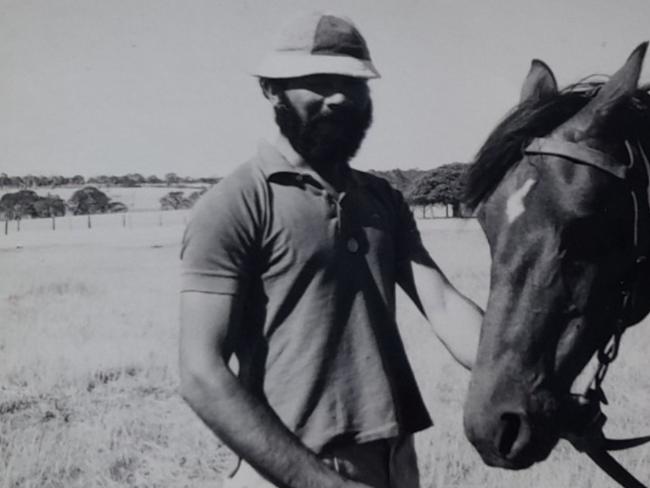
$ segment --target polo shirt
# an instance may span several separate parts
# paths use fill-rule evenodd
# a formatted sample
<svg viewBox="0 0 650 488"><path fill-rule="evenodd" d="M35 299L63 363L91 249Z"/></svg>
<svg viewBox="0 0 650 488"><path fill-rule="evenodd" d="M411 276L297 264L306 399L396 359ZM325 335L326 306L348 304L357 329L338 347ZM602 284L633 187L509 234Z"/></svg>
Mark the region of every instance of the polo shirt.
<svg viewBox="0 0 650 488"><path fill-rule="evenodd" d="M407 359L395 320L395 278L400 263L426 253L412 215L402 196L383 179L352 169L346 191L334 197L314 178L291 165L272 144L261 143L257 155L203 195L194 208L182 242L182 291L238 295L244 302L244 317L235 326L233 337L241 382L273 409L288 428L316 453L332 445L366 442L421 430L432 425Z"/></svg>

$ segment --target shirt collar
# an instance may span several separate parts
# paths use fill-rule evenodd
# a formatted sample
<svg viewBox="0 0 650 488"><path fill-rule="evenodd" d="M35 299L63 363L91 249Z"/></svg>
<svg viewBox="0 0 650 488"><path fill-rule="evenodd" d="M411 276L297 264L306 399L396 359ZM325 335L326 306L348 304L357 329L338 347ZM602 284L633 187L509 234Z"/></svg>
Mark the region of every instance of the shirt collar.
<svg viewBox="0 0 650 488"><path fill-rule="evenodd" d="M264 140L261 140L258 145L258 155L261 163L259 167L267 180L275 174L282 173L300 174L299 169L289 163L289 162L276 146Z"/></svg>
<svg viewBox="0 0 650 488"><path fill-rule="evenodd" d="M282 173L286 173L296 175L308 175L308 173L301 170L301 168L296 166L290 162L290 155L285 155L278 146L262 139L258 144L258 155L261 163L260 168L266 179L268 180L274 175ZM350 174L352 183L356 186L366 186L368 183L362 172L351 169Z"/></svg>

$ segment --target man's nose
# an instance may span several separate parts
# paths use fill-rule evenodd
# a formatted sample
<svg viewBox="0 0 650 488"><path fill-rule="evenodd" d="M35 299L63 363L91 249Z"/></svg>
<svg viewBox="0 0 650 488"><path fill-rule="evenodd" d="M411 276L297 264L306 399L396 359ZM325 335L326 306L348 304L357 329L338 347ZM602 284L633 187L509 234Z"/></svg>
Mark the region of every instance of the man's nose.
<svg viewBox="0 0 650 488"><path fill-rule="evenodd" d="M345 94L341 91L333 91L332 93L328 94L328 96L324 98L324 105L328 108L334 108L345 104L349 101Z"/></svg>
<svg viewBox="0 0 650 488"><path fill-rule="evenodd" d="M325 109L332 110L336 110L340 108L348 107L354 104L353 100L342 90L335 90L323 99L323 105Z"/></svg>

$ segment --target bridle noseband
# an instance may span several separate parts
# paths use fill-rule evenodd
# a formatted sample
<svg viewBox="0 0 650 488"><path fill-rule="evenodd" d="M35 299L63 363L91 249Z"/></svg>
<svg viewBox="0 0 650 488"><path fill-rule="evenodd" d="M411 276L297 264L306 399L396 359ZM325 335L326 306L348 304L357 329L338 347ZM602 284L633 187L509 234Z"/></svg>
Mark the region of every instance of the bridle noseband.
<svg viewBox="0 0 650 488"><path fill-rule="evenodd" d="M606 172L625 183L629 189L633 205L633 231L634 269L630 276L620 282L620 311L609 339L597 352L598 365L595 373L585 392L581 394L571 394L566 404L566 425L561 434L578 450L585 453L622 486L629 488L646 488L643 484L618 463L608 452L637 446L650 441L650 436L621 440L607 439L602 431L607 418L601 410L601 404L607 404L602 384L609 366L617 357L622 334L631 325L633 307L642 291L640 289L650 250L650 159L637 139L633 145L626 139L625 143L630 164L624 165L608 154L576 143L548 138L535 138L524 150L524 154L557 156L569 161L594 167Z"/></svg>

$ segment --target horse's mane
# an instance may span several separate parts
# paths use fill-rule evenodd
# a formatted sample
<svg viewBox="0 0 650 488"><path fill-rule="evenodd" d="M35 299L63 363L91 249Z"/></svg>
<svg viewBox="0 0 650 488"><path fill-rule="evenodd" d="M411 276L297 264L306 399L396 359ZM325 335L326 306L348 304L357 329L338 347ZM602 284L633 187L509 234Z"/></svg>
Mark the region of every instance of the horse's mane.
<svg viewBox="0 0 650 488"><path fill-rule="evenodd" d="M603 81L584 81L569 87L554 95L531 102L525 101L516 106L494 129L481 148L465 176L464 202L469 209L474 209L491 194L509 169L522 159L523 150L533 138L546 136L554 129L574 115L592 99L604 83ZM636 128L638 136L643 139L646 146L650 143L650 84L639 88L629 102L615 113L616 121L611 125L619 130Z"/></svg>

